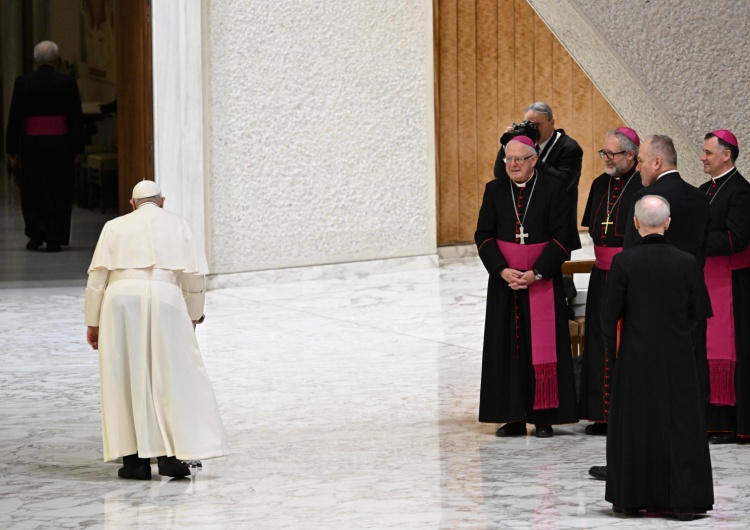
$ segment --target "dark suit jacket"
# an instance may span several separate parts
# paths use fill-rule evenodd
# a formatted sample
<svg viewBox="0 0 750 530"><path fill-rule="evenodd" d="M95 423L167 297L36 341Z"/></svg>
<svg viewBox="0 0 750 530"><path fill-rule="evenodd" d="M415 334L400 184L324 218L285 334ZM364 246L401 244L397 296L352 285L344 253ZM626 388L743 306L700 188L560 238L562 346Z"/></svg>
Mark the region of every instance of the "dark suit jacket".
<svg viewBox="0 0 750 530"><path fill-rule="evenodd" d="M544 151L540 153L536 168L543 174L560 182L563 186L567 196L571 212L574 227L578 227L577 220L578 184L580 179L582 164L583 151L576 141L567 135L563 129L558 129L554 132L560 135L556 142L552 145L555 136L551 137ZM494 167L494 176L499 179L508 177L503 159L505 155L504 147L500 147ZM546 161L541 160L546 157Z"/></svg>
<svg viewBox="0 0 750 530"><path fill-rule="evenodd" d="M705 260L710 213L709 204L704 194L697 188L684 181L677 171L663 176L651 185L643 188L633 195L630 207L629 219L633 220L635 204L639 199L646 195L657 195L665 198L670 203L671 217L670 227L665 234L666 239L677 248L695 256L702 271ZM641 239L633 222L628 225L623 245L626 249L632 247Z"/></svg>

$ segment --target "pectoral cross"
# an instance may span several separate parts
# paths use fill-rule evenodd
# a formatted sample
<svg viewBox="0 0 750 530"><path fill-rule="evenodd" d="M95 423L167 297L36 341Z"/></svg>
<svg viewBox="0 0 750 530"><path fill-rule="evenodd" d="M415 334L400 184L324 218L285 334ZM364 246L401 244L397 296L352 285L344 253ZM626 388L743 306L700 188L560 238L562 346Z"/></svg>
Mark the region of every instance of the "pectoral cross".
<svg viewBox="0 0 750 530"><path fill-rule="evenodd" d="M529 234L528 233L524 233L524 228L521 224L519 234L518 233L515 237L516 239L520 239L520 244L525 244L525 238L529 236Z"/></svg>
<svg viewBox="0 0 750 530"><path fill-rule="evenodd" d="M608 214L606 219L607 220L601 223L604 228L604 235L606 235L607 234L608 226L614 223L609 220L610 218Z"/></svg>

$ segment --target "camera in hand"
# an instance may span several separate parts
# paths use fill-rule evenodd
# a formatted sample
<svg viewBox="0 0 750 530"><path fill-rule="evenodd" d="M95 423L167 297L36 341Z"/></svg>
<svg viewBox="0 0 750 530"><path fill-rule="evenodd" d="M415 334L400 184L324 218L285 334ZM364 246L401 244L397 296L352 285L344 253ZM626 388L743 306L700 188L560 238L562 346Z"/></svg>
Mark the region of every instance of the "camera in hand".
<svg viewBox="0 0 750 530"><path fill-rule="evenodd" d="M500 137L500 144L505 145L513 138L517 136L526 136L536 143L538 143L539 137L539 131L537 125L527 120L517 124L513 122L512 127L514 129L505 133Z"/></svg>

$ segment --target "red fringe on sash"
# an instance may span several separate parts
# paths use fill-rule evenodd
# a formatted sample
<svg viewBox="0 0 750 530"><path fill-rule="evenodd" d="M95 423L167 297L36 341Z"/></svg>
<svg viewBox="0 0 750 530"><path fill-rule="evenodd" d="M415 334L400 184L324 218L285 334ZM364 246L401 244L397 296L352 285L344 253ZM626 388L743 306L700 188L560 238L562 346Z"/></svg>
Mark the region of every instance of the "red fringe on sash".
<svg viewBox="0 0 750 530"><path fill-rule="evenodd" d="M735 361L723 359L708 359L710 379L710 397L709 402L714 405L722 405L735 406L736 402L736 398L734 381L735 377Z"/></svg>
<svg viewBox="0 0 750 530"><path fill-rule="evenodd" d="M533 410L559 408L559 398L557 374L557 367L556 363L546 363L544 364L534 365L535 381L535 393Z"/></svg>

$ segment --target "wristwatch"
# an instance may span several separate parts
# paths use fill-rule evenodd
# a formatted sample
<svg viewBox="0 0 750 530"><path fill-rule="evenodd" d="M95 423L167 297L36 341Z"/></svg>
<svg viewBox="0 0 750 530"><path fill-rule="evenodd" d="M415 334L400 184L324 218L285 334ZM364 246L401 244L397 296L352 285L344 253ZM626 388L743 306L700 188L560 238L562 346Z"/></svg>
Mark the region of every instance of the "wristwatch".
<svg viewBox="0 0 750 530"><path fill-rule="evenodd" d="M535 280L542 280L543 278L542 274L536 269L532 269L532 271L534 274Z"/></svg>

